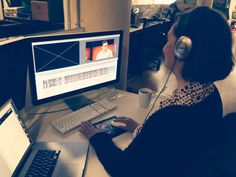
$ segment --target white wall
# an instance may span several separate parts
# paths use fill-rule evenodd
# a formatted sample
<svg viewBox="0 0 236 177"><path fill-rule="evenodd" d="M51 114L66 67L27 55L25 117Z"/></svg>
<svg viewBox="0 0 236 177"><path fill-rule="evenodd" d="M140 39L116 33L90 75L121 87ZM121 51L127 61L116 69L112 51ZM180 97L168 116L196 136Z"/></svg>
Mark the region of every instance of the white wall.
<svg viewBox="0 0 236 177"><path fill-rule="evenodd" d="M129 42L129 35L130 19L131 1L127 0L80 0L80 26L84 28L86 32L87 31L104 31L116 29L122 29L124 33L123 34L122 60L121 63L121 73L120 77L121 79L120 84L120 88L122 89L126 89L127 81L128 56Z"/></svg>
<svg viewBox="0 0 236 177"><path fill-rule="evenodd" d="M63 0L63 5L64 21L64 26L65 30L74 29L78 29L79 27L79 16L78 18L79 10L79 0Z"/></svg>

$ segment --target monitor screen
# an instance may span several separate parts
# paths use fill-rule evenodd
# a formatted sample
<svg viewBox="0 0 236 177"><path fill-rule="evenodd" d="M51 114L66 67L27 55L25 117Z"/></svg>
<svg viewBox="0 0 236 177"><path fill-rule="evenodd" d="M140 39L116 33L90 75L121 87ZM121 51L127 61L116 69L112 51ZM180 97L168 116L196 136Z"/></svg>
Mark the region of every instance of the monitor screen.
<svg viewBox="0 0 236 177"><path fill-rule="evenodd" d="M91 89L93 89L117 82L119 78L119 69L121 56L122 36L122 31L118 30L119 31L94 32L90 33L86 33L40 37L30 38L30 44L32 53L31 72L31 85L32 99L34 104L38 104L73 95Z"/></svg>
<svg viewBox="0 0 236 177"><path fill-rule="evenodd" d="M1 168L0 172L0 176L8 177L13 176L13 174L24 157L32 144L31 138L29 136L24 124L21 120L20 116L14 106L13 102L10 100L0 108L0 139L1 143L0 152L0 164Z"/></svg>

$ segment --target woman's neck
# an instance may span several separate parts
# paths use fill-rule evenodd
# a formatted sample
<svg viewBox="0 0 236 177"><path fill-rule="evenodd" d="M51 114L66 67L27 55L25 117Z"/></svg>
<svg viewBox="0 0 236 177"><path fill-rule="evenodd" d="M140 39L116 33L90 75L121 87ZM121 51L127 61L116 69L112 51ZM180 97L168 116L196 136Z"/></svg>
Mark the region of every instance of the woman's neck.
<svg viewBox="0 0 236 177"><path fill-rule="evenodd" d="M185 87L187 84L188 86L188 81L185 80L182 76L181 72L184 65L184 62L177 60L176 59L175 65L173 69L173 73L175 76L177 83L177 89L179 89Z"/></svg>
<svg viewBox="0 0 236 177"><path fill-rule="evenodd" d="M175 74L176 79L177 83L177 89L183 88L184 86L188 85L188 81L184 80L181 76L182 75L177 75Z"/></svg>
<svg viewBox="0 0 236 177"><path fill-rule="evenodd" d="M177 80L177 88L179 89L184 87L189 84L188 83L188 82L182 79L183 80Z"/></svg>

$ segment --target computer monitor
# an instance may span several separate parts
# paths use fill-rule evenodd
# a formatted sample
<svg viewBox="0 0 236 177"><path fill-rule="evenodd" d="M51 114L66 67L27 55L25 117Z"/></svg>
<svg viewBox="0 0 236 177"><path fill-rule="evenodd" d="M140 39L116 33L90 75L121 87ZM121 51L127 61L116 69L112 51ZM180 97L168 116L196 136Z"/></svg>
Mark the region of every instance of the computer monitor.
<svg viewBox="0 0 236 177"><path fill-rule="evenodd" d="M20 110L25 107L26 89L27 64L28 54L26 48L27 44L25 40L23 38L19 37L19 38L10 39L5 41L0 42L0 55L1 53L0 66L1 83L0 92L0 105L2 105L8 100L11 98L15 103L16 106L18 110Z"/></svg>
<svg viewBox="0 0 236 177"><path fill-rule="evenodd" d="M120 63L121 59L122 33L121 29L115 31L95 32L75 34L57 35L53 36L35 37L30 39L30 42L32 57L30 68L32 100L33 104L35 105L74 95L82 92L116 83L119 79Z"/></svg>

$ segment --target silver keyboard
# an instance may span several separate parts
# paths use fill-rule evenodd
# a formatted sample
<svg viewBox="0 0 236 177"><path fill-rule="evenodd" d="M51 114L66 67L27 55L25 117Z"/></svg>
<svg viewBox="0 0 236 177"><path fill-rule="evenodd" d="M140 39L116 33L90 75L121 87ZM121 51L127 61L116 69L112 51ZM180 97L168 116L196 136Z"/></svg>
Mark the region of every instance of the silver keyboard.
<svg viewBox="0 0 236 177"><path fill-rule="evenodd" d="M90 120L95 118L106 113L111 110L115 109L116 108L116 104L111 102L106 99L102 99L94 103L75 111L64 116L51 121L52 126L57 129L57 130L63 134L64 134L75 128L79 126L81 122Z"/></svg>

